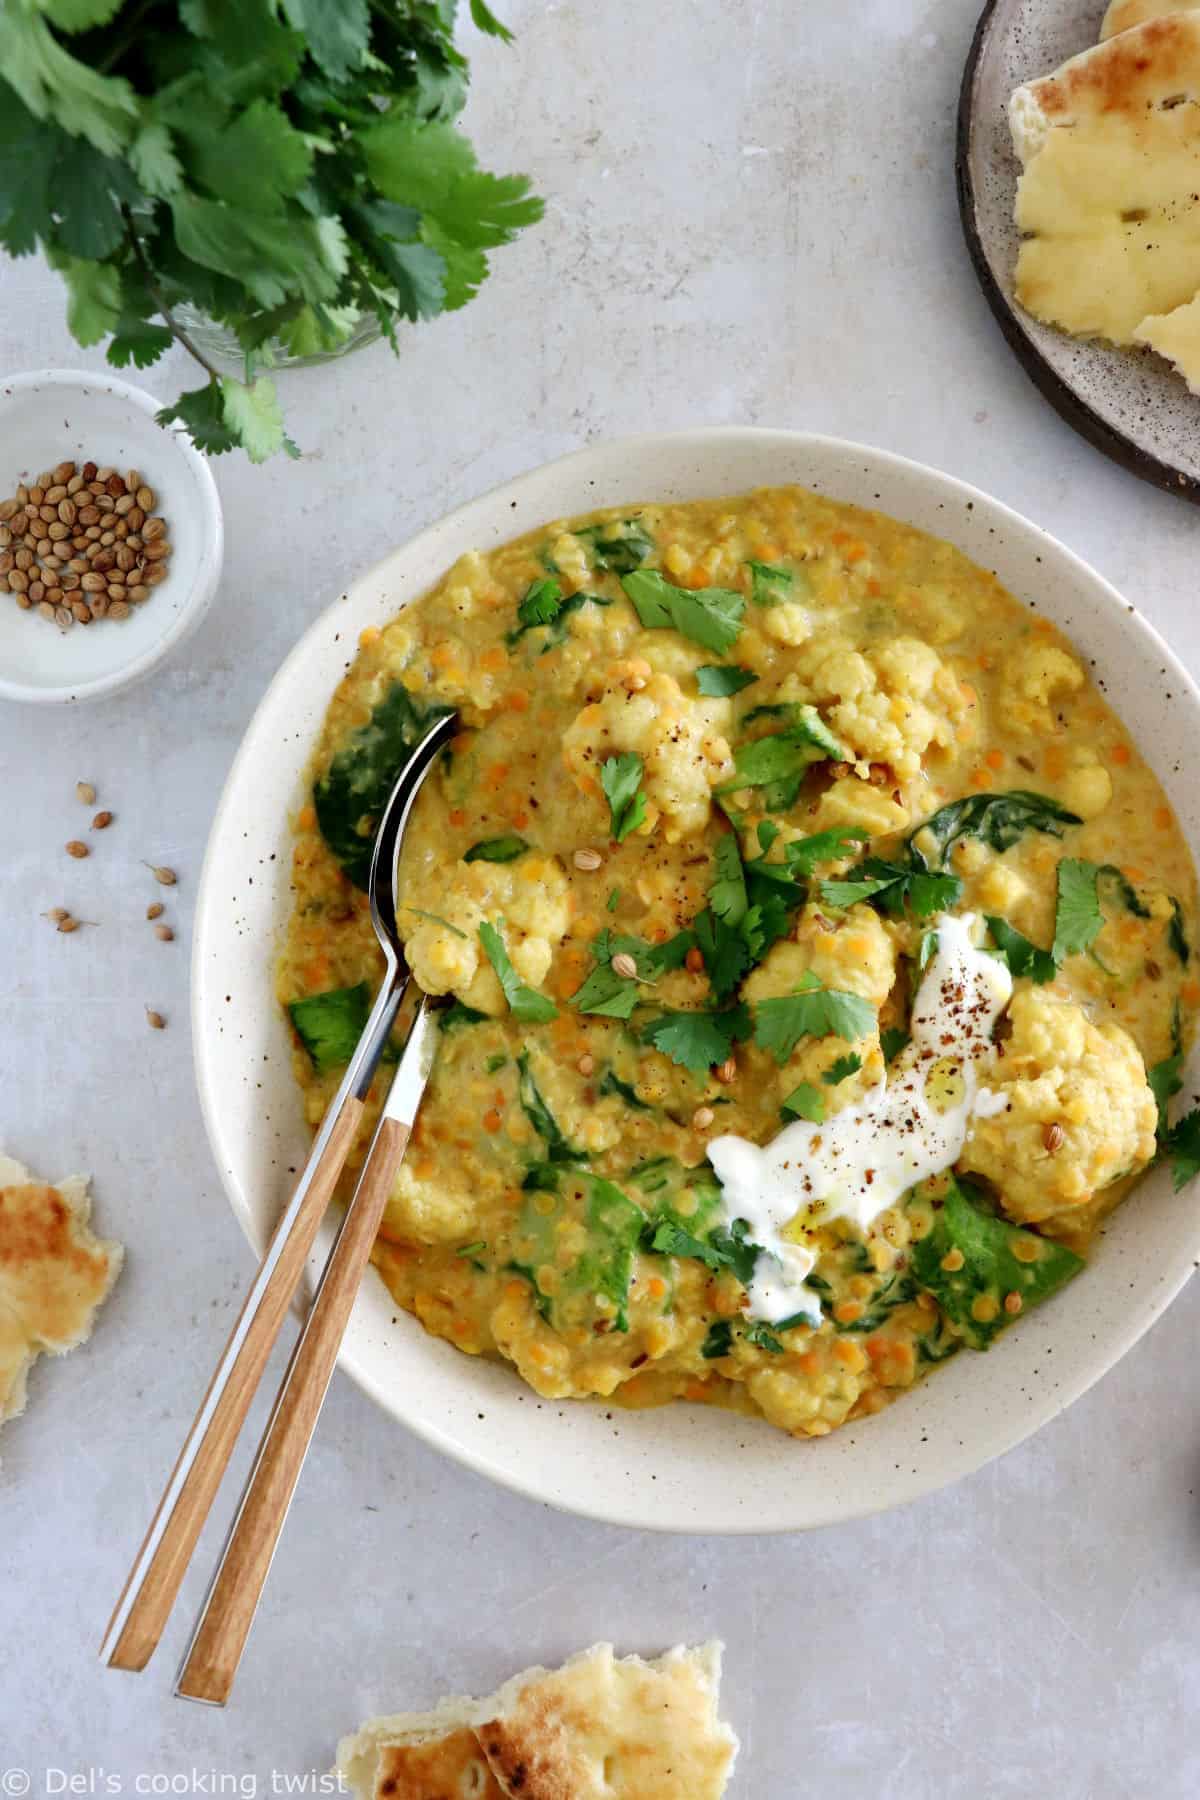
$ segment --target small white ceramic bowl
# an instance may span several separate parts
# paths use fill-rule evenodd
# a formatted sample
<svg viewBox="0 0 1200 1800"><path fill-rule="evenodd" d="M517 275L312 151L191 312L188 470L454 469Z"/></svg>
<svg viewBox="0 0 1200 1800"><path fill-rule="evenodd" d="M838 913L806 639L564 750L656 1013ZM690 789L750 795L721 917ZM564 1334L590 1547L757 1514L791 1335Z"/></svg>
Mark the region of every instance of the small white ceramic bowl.
<svg viewBox="0 0 1200 1800"><path fill-rule="evenodd" d="M1158 636L1101 577L1037 527L960 481L893 455L825 438L778 431L723 429L630 440L592 448L524 476L443 519L361 577L308 631L281 668L252 721L227 783L210 838L197 909L193 961L193 1031L198 1083L210 1141L236 1217L259 1252L310 1144L292 1074L288 1031L272 993L272 963L290 902L288 813L303 801L303 769L329 700L365 626L380 626L429 587L467 549L488 550L540 524L601 506L734 495L763 484L799 483L893 515L953 542L1059 625L1077 644L1162 781L1192 846L1200 842L1200 693ZM507 1366L463 1355L400 1312L373 1271L361 1290L341 1354L342 1367L391 1415L477 1471L550 1504L617 1523L704 1533L801 1529L878 1511L947 1484L1021 1441L1075 1400L1142 1336L1190 1275L1200 1247L1200 1207L1192 1190L1174 1194L1167 1169L1152 1170L1115 1215L1082 1277L1018 1324L985 1355L964 1351L882 1414L845 1426L824 1440L798 1442L762 1422L683 1403L636 1413L598 1403L541 1401ZM313 1269L328 1251L328 1226ZM1195 1086L1196 1056L1184 1085Z"/></svg>
<svg viewBox="0 0 1200 1800"><path fill-rule="evenodd" d="M0 379L0 500L11 496L18 484L67 459L140 471L154 491L174 548L168 577L123 621L104 620L63 630L30 611L22 611L0 581L0 698L36 703L77 702L110 695L138 681L181 645L203 616L216 590L223 560L223 522L217 490L208 463L185 435L154 422L162 402L117 377L103 373L47 370Z"/></svg>

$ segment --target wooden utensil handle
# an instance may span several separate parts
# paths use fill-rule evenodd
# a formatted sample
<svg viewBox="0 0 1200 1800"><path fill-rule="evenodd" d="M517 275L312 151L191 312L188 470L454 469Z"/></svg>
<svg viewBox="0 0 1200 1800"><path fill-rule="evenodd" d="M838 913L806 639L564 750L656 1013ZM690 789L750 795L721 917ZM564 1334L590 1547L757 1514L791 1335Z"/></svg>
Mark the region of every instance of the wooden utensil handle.
<svg viewBox="0 0 1200 1800"><path fill-rule="evenodd" d="M357 1190L341 1228L262 1441L228 1541L177 1682L177 1695L217 1705L226 1703L336 1361L343 1336L409 1135L409 1127L387 1116L381 1121Z"/></svg>
<svg viewBox="0 0 1200 1800"><path fill-rule="evenodd" d="M308 1255L363 1116L363 1101L348 1097L315 1166L305 1171L308 1184L299 1210L291 1220L286 1207L189 1433L111 1619L101 1654L111 1667L134 1671L143 1669L157 1645L263 1371L301 1277ZM262 1276L275 1255L276 1259L263 1286Z"/></svg>

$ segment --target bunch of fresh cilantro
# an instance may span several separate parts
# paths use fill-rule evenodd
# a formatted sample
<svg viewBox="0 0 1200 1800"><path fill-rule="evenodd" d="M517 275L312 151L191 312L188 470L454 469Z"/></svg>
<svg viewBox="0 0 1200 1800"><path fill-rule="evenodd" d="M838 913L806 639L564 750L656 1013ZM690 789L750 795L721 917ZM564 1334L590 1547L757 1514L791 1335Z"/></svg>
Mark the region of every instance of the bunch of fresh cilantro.
<svg viewBox="0 0 1200 1800"><path fill-rule="evenodd" d="M108 361L145 368L178 341L196 357L209 378L159 415L180 422L199 447L213 454L240 446L257 462L281 448L294 455L270 377L273 343L297 355L337 349L364 316L372 316L395 348L397 325L464 306L488 272L487 252L542 215L525 177L492 175L478 167L471 144L452 124L466 98L467 64L452 42L456 0L4 0L0 14L0 244L16 257L42 249L66 282L70 330L84 346L109 338ZM222 377L175 316L185 304L229 328L244 354L244 380ZM473 22L494 37L510 37L483 0L469 0Z"/></svg>

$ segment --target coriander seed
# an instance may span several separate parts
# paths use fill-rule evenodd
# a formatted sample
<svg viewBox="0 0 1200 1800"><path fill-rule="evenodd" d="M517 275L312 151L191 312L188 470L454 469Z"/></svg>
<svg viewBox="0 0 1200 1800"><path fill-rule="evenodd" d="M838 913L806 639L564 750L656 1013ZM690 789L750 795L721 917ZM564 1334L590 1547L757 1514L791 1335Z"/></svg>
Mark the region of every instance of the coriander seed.
<svg viewBox="0 0 1200 1800"><path fill-rule="evenodd" d="M148 1026L156 1030L163 1030L166 1026L166 1018L156 1011L148 1007L145 1009Z"/></svg>
<svg viewBox="0 0 1200 1800"><path fill-rule="evenodd" d="M174 940L175 934L171 926L165 923L161 923L155 926L155 936L160 940L169 942Z"/></svg>
<svg viewBox="0 0 1200 1800"><path fill-rule="evenodd" d="M96 789L92 783L80 780L76 785L76 798L85 805L94 805L96 798Z"/></svg>
<svg viewBox="0 0 1200 1800"><path fill-rule="evenodd" d="M92 828L99 830L105 829L112 823L114 815L110 810L101 810L95 814L92 820Z"/></svg>
<svg viewBox="0 0 1200 1800"><path fill-rule="evenodd" d="M74 858L79 859L86 858L90 853L88 845L80 840L69 840L65 846L67 853Z"/></svg>
<svg viewBox="0 0 1200 1800"><path fill-rule="evenodd" d="M147 920L154 920L161 917L165 909L161 902L153 902L146 909L146 915Z"/></svg>

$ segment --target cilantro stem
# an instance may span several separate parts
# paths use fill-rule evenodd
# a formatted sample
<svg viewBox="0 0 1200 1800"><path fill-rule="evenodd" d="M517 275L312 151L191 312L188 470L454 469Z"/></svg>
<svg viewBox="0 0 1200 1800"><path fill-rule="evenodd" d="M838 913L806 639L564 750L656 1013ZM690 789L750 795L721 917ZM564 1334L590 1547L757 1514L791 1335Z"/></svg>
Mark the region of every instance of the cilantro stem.
<svg viewBox="0 0 1200 1800"><path fill-rule="evenodd" d="M131 246L142 273L146 288L171 334L208 374L211 382L220 383L220 372L195 345L175 318L158 288L142 245L128 204L122 201L120 209L125 221Z"/></svg>

